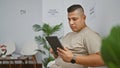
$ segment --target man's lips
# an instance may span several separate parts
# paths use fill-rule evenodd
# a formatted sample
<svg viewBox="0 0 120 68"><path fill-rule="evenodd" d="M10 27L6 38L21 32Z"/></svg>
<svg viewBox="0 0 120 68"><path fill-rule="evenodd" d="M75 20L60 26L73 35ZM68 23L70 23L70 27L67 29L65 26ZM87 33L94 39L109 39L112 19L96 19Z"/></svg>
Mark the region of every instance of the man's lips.
<svg viewBox="0 0 120 68"><path fill-rule="evenodd" d="M71 26L72 29L75 29L75 26Z"/></svg>

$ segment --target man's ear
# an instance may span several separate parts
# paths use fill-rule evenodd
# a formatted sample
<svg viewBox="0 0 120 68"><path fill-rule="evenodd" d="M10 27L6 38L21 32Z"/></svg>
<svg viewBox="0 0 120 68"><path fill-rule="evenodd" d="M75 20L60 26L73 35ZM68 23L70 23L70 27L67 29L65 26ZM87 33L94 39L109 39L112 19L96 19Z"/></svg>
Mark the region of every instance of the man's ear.
<svg viewBox="0 0 120 68"><path fill-rule="evenodd" d="M83 19L86 20L86 15L83 15Z"/></svg>

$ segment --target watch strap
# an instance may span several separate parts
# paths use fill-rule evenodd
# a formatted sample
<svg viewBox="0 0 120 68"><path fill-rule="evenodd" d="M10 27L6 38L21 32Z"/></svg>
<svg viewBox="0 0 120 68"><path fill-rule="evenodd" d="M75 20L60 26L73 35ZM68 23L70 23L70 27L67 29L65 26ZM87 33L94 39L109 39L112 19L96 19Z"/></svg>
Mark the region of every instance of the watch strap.
<svg viewBox="0 0 120 68"><path fill-rule="evenodd" d="M76 63L76 55L73 55L72 60L71 58L71 63L74 63L72 64Z"/></svg>

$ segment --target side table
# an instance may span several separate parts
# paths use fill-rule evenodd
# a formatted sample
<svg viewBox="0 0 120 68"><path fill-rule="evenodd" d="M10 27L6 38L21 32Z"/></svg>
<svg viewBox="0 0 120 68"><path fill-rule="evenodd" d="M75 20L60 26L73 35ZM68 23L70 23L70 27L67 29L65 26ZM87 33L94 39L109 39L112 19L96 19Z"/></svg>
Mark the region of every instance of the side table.
<svg viewBox="0 0 120 68"><path fill-rule="evenodd" d="M28 60L28 58L24 56L16 57L7 56L5 57L0 57L0 60L1 64L0 65L5 63L4 62L4 61L8 61L9 63L9 68L13 68L11 66L12 62L11 64L12 61L14 65L14 68L17 68L15 67L16 61L21 61L20 68L22 68L22 64L23 65L26 63L24 62Z"/></svg>

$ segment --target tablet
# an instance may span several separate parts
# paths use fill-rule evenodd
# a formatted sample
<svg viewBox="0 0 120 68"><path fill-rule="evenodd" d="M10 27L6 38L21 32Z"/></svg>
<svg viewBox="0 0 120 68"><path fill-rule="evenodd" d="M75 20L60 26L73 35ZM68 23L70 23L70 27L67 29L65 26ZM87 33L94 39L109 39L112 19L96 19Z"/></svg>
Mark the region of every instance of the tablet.
<svg viewBox="0 0 120 68"><path fill-rule="evenodd" d="M62 48L60 49L64 49L57 36L47 36L46 39L50 45L56 55L58 55L57 51L57 47Z"/></svg>

